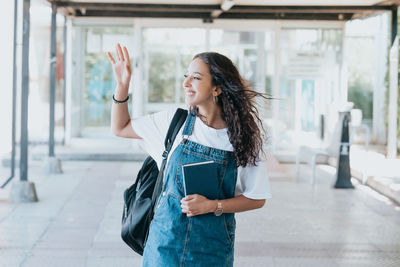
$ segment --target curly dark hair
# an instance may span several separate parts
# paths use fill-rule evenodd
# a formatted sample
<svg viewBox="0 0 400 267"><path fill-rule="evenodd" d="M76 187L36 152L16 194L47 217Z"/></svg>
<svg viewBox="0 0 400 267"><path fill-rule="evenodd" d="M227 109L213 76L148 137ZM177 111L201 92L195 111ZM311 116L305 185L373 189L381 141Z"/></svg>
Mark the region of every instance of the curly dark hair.
<svg viewBox="0 0 400 267"><path fill-rule="evenodd" d="M238 70L232 61L225 56L215 52L203 52L194 56L193 59L199 58L208 65L212 79L213 85L220 87L222 92L217 98L217 103L221 108L222 118L227 125L229 139L234 149L234 154L236 161L236 167L240 166L244 167L248 165L255 166L259 158L259 153L263 153L263 140L261 130L265 131L256 106L255 97L261 97L265 99L271 99L268 95L253 90L250 83L242 78ZM193 109L198 117L199 115L197 108Z"/></svg>

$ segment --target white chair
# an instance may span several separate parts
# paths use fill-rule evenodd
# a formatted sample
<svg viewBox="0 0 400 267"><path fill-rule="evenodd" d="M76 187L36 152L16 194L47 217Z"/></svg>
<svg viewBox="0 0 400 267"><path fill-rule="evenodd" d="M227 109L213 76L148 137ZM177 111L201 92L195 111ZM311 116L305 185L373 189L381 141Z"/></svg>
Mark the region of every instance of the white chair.
<svg viewBox="0 0 400 267"><path fill-rule="evenodd" d="M343 115L339 118L335 124L334 130L330 137L328 138L327 142L323 143L319 146L307 146L303 145L298 148L296 156L296 174L298 177L299 173L300 164L305 158L305 162L311 165L312 171L312 179L311 183L314 184L315 182L315 170L317 159L321 159L321 156L325 158L323 162L327 164L328 157L333 157L337 158L339 154L341 134L342 120Z"/></svg>

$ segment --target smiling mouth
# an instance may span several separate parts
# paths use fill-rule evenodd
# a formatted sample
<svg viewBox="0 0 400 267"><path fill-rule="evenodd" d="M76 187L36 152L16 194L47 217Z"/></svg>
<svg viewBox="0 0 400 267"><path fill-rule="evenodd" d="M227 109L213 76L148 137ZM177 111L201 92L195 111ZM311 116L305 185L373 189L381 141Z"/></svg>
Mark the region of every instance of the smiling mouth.
<svg viewBox="0 0 400 267"><path fill-rule="evenodd" d="M187 91L184 93L188 96L192 96L196 93L193 91Z"/></svg>

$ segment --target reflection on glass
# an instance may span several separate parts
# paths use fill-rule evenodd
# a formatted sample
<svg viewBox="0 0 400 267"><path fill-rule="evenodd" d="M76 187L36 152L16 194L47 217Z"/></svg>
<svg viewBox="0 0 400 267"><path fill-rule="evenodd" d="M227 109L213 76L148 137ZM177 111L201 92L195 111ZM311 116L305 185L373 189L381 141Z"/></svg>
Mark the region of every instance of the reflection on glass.
<svg viewBox="0 0 400 267"><path fill-rule="evenodd" d="M210 32L210 50L218 52L229 57L238 68L243 78L251 82L253 88L258 91L272 95L272 79L274 71L273 31L256 32L236 31L231 31L216 29L212 29ZM263 118L272 118L272 111L270 102L262 101L260 112Z"/></svg>
<svg viewBox="0 0 400 267"><path fill-rule="evenodd" d="M373 114L373 91L375 74L374 73L374 60L371 60L371 51L374 51L375 41L374 37L370 36L366 36L360 37L361 36L351 37L346 37L346 42L348 69L348 100L354 103L354 109L362 109L363 122L371 125Z"/></svg>
<svg viewBox="0 0 400 267"><path fill-rule="evenodd" d="M110 123L110 118L112 95L116 86L116 83L113 77L113 72L112 67L105 55L106 51L115 51L115 47L116 43L121 43L121 45L128 45L131 41L132 32L131 28L117 27L108 27L102 28L90 27L85 29L86 41L86 47L84 60L85 72L83 96L83 120L84 128L99 127L109 127Z"/></svg>
<svg viewBox="0 0 400 267"><path fill-rule="evenodd" d="M339 78L339 61L341 57L341 39L342 31L335 29L286 29L281 31L281 45L280 49L281 67L281 77L279 99L279 128L277 136L283 140L291 140L284 145L284 149L287 149L295 143L303 143L305 134L312 134L306 138L318 136L319 124L319 119L320 115L329 113L329 107L328 103L332 103L332 92L336 90L334 81Z"/></svg>
<svg viewBox="0 0 400 267"><path fill-rule="evenodd" d="M227 31L216 29L212 29L214 30L210 30L210 50L223 54L232 60L236 65L238 67L241 74L245 79L251 82L257 87L257 82L256 78L257 72L258 49L257 38L258 37L255 32L249 32Z"/></svg>
<svg viewBox="0 0 400 267"><path fill-rule="evenodd" d="M144 72L144 82L147 86L147 94L146 101L148 104L146 110L149 112L155 112L162 109L159 105L165 103L176 104L180 104L184 102L184 96L182 84L183 82L183 76L194 55L204 51L205 47L205 29L187 28L189 29L163 28L148 28L143 31L143 43L145 67Z"/></svg>
<svg viewBox="0 0 400 267"><path fill-rule="evenodd" d="M158 102L169 103L174 102L175 98L175 74L172 70L176 70L176 65L175 54L166 53L162 52L150 52L149 57L150 64L149 73L149 93L148 102Z"/></svg>
<svg viewBox="0 0 400 267"><path fill-rule="evenodd" d="M315 98L314 81L312 80L302 80L301 93L301 115L302 113L301 122L301 130L304 131L313 131L316 129L314 121L315 103Z"/></svg>

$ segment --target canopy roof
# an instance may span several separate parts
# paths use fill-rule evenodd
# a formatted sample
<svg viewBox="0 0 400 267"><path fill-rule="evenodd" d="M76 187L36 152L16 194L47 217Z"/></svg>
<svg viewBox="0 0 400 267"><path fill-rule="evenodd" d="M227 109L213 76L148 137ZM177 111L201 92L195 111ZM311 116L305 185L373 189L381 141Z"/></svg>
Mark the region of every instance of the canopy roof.
<svg viewBox="0 0 400 267"><path fill-rule="evenodd" d="M378 13L392 10L400 4L400 0L286 0L177 0L173 1L153 0L142 1L132 0L120 0L116 1L108 0L47 0L50 2L55 2L59 9L70 16L83 17L138 17L171 18L200 18L206 21L211 21L214 19L258 19L323 20L348 20L359 18L372 16Z"/></svg>

